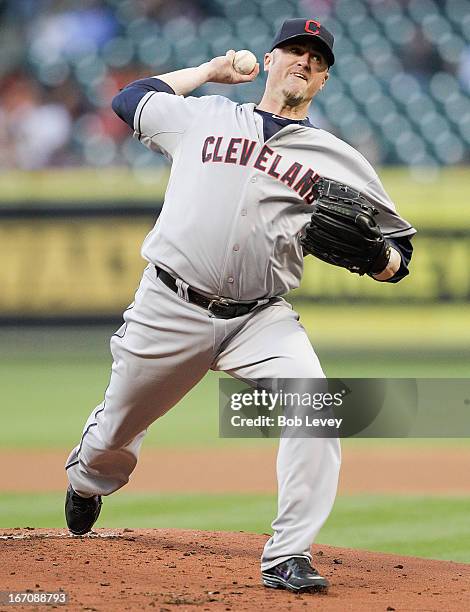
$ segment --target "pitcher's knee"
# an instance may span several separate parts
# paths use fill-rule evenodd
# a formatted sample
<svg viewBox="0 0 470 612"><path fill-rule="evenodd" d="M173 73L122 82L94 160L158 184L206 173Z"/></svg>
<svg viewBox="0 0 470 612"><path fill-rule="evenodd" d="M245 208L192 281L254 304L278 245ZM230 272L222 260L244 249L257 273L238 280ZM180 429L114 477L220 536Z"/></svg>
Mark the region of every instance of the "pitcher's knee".
<svg viewBox="0 0 470 612"><path fill-rule="evenodd" d="M128 445L132 441L133 437L128 435L122 428L116 427L112 427L106 434L103 438L104 446L104 450L111 451L116 451Z"/></svg>

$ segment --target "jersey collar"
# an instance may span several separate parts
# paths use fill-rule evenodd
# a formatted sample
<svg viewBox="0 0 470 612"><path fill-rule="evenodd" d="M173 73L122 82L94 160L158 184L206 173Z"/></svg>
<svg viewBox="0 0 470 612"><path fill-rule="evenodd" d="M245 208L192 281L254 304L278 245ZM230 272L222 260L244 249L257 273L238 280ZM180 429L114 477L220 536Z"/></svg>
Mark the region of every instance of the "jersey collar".
<svg viewBox="0 0 470 612"><path fill-rule="evenodd" d="M308 117L302 120L294 120L286 117L282 117L272 113L258 109L255 106L254 111L264 117L270 118L271 119L280 125L284 126L292 124L302 125L308 127L314 127L310 121Z"/></svg>

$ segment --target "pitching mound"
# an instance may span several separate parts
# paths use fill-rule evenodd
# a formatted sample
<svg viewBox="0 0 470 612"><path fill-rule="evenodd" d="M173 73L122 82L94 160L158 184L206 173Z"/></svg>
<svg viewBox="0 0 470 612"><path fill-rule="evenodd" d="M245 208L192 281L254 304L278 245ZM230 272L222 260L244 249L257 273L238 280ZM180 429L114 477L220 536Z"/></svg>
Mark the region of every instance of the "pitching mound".
<svg viewBox="0 0 470 612"><path fill-rule="evenodd" d="M315 547L314 563L321 572L330 579L332 586L328 595L298 595L262 587L259 575L259 556L267 537L250 533L206 532L186 530L99 530L90 536L72 537L64 530L15 529L1 531L2 559L0 566L0 589L11 591L66 591L70 599L67 610L130 610L155 609L161 612L194 610L203 611L305 611L309 607L321 607L322 611L369 610L428 610L460 611L467 608L470 589L470 566L461 564L323 546Z"/></svg>

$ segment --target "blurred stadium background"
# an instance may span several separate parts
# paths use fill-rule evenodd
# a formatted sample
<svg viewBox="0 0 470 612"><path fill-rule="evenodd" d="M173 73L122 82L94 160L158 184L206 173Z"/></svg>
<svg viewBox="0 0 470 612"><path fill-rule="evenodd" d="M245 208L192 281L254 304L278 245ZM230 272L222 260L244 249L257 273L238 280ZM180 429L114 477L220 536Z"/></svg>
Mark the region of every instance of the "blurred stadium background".
<svg viewBox="0 0 470 612"><path fill-rule="evenodd" d="M330 84L314 103L312 120L358 147L373 164L398 164L433 167L469 162L470 134L470 9L468 0L210 0L83 0L79 3L65 0L4 0L0 4L2 51L0 62L3 153L1 159L2 168L34 169L83 165L101 168L124 164L136 168L161 166L164 162L132 140L126 125L114 118L108 107L116 90L135 78L199 64L230 49L251 48L260 60L283 19L314 14L326 22L335 35L337 61ZM230 97L238 101L259 100L265 86L262 77L251 84L230 87ZM228 93L227 89L210 83L199 93Z"/></svg>
<svg viewBox="0 0 470 612"><path fill-rule="evenodd" d="M167 161L142 147L109 108L113 96L131 80L201 63L230 49L251 48L260 62L278 26L286 17L317 17L335 33L336 62L327 86L311 107L311 121L357 147L373 163L402 214L418 229L410 276L397 286L378 284L308 259L302 288L290 295L329 376L468 377L470 372L470 0L193 0L0 0L0 400L4 425L0 430L1 449L66 449L76 441L85 418L103 394L109 371L108 337L119 324L122 310L131 302L145 264L138 252L162 205L168 174ZM210 376L150 433L147 444L191 447L223 443L217 439L216 379ZM11 496L4 507L3 524L14 524L13 515L35 524L62 524L57 508L37 516L23 513L28 498ZM222 94L240 102L259 100L265 85L262 74L253 84L235 86L205 85L196 94ZM416 529L434 531L424 519L426 502L416 517ZM341 518L348 527L357 519L357 502Z"/></svg>

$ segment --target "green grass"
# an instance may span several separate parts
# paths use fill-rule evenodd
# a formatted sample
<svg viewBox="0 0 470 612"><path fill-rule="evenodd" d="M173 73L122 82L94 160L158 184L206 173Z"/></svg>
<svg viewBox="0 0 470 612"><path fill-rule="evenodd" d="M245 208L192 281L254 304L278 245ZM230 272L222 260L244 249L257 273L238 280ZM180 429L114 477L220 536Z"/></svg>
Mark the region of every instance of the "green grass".
<svg viewBox="0 0 470 612"><path fill-rule="evenodd" d="M2 427L0 433L0 447L33 448L65 448L73 446L79 440L85 420L94 407L101 402L108 381L110 366L110 359L89 359L82 361L72 357L64 360L49 359L0 363L0 387L2 391L2 404L7 410L8 427ZM213 376L207 378L199 385L176 407L159 421L158 426L151 428L145 444L163 446L202 446L218 440L217 379Z"/></svg>
<svg viewBox="0 0 470 612"><path fill-rule="evenodd" d="M320 534L319 542L333 545L449 560L470 563L470 524L468 520L470 509L470 497L453 497L366 495L340 497L329 520Z"/></svg>
<svg viewBox="0 0 470 612"><path fill-rule="evenodd" d="M465 562L470 563L470 497L376 496L361 496L339 497L332 514L319 536L317 543ZM260 533L269 532L276 505L275 497L267 495L139 495L122 492L106 499L97 527L162 528L184 528L208 530L246 531ZM0 499L0 528L27 527L63 527L63 496L59 494L34 495L34 504L29 494L1 494Z"/></svg>
<svg viewBox="0 0 470 612"><path fill-rule="evenodd" d="M104 499L104 509L96 526L101 527L166 528L188 528L206 530L231 530L266 531L269 527L269 517L275 512L276 504L274 497L263 495L245 495L171 494L165 495L119 493ZM63 494L34 494L34 504L31 504L30 494L0 494L0 527L10 527L23 526L56 528L64 527L63 506Z"/></svg>
<svg viewBox="0 0 470 612"><path fill-rule="evenodd" d="M47 327L27 330L9 329L0 330L0 410L3 418L0 433L0 448L71 448L79 439L84 422L92 410L101 400L109 379L110 368L109 337L114 330L108 327L65 329ZM322 362L326 374L331 377L457 377L468 378L470 371L470 338L466 348L456 343L459 332L456 326L453 335L454 349L447 346L446 350L432 349L417 338L412 346L400 346L399 328L393 327L392 332L398 340L393 346L382 338L382 343L375 340L375 348L360 349L359 335L369 332L374 338L380 325L373 322L374 309L363 309L354 313L343 310L325 309L317 314L306 308L302 313L302 319ZM195 447L224 445L271 444L276 442L264 440L222 440L218 438L218 374L209 373L178 405L150 428L145 445L163 447ZM352 313L355 324L348 333ZM454 320L459 315L447 313L448 318ZM356 342L346 341L348 337L356 338ZM433 440L433 445L443 441Z"/></svg>
<svg viewBox="0 0 470 612"><path fill-rule="evenodd" d="M3 424L0 430L0 448L71 448L79 439L83 425L90 412L101 400L108 381L111 358L92 353L85 358L72 354L52 355L47 353L41 358L36 355L12 357L8 360L0 360L0 386ZM272 444L276 442L263 440L228 440L218 438L218 374L209 373L178 405L151 427L146 438L146 446L170 447L235 446L250 444ZM323 361L325 370L330 377L340 376L403 377L418 376L439 377L464 375L466 365L458 358L432 356L424 357L418 362L412 357L391 355L359 356L326 355Z"/></svg>

